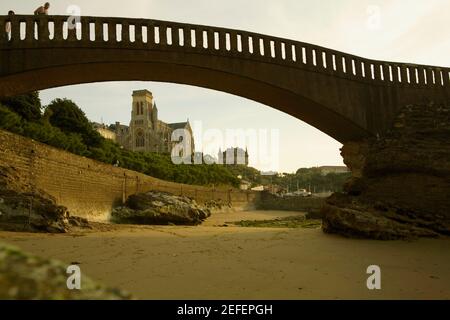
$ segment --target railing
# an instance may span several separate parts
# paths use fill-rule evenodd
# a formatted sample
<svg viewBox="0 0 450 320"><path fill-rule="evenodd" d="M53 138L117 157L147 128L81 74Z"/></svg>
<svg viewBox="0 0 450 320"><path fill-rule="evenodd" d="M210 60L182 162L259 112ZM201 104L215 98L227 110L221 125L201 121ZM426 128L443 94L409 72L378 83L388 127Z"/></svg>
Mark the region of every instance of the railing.
<svg viewBox="0 0 450 320"><path fill-rule="evenodd" d="M439 67L372 60L306 43L237 30L154 20L96 17L81 17L55 16L0 16L0 29L5 30L7 23L12 28L10 33L0 32L0 49L23 47L58 46L121 47L150 50L167 50L197 52L255 60L279 64L361 81L377 84L398 84L421 87L450 87L450 69Z"/></svg>

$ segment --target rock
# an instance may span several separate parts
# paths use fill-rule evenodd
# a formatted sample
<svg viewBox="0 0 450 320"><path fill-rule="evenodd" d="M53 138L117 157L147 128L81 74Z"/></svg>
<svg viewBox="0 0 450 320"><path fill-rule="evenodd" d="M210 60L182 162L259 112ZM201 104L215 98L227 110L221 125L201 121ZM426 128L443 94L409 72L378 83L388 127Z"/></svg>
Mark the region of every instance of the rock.
<svg viewBox="0 0 450 320"><path fill-rule="evenodd" d="M208 200L210 201L206 201L204 205L207 209L208 210L212 210L212 211L216 210L220 210L225 206L221 200ZM228 207L231 207L231 204L227 204Z"/></svg>
<svg viewBox="0 0 450 320"><path fill-rule="evenodd" d="M79 227L88 227L88 221L75 217L71 217L66 207L57 205L55 200L51 196L40 190L33 190L25 184L19 184L15 178L14 171L9 168L0 167L0 230L9 231L63 233L68 232L71 225L76 222Z"/></svg>
<svg viewBox="0 0 450 320"><path fill-rule="evenodd" d="M387 208L380 210L373 206L363 205L356 200L348 197L342 194L334 194L327 202L322 209L323 217L322 228L325 233L335 233L354 238L367 238L381 240L410 239L420 237L438 237L438 233L425 227L416 221L405 219L400 219L398 213ZM340 196L340 200L336 201Z"/></svg>
<svg viewBox="0 0 450 320"><path fill-rule="evenodd" d="M112 221L116 223L147 224L151 224L166 225L170 224L181 225L197 225L203 222L211 213L209 209L198 205L194 200L184 196L177 196L163 192L152 191L150 192L131 195L127 200L124 207L118 207L112 210Z"/></svg>
<svg viewBox="0 0 450 320"><path fill-rule="evenodd" d="M56 260L46 260L23 252L17 248L0 243L0 299L29 300L34 300L38 299L47 300L88 300L92 299L109 300L119 300L132 298L129 294L117 289L108 288L98 284L83 274L83 270L81 270L81 290L69 290L66 283L68 276L66 272L68 266Z"/></svg>
<svg viewBox="0 0 450 320"><path fill-rule="evenodd" d="M322 211L324 215L323 231L342 234L347 236L364 237L380 239L393 239L426 236L450 235L450 105L436 105L431 103L427 105L410 105L401 110L392 127L384 136L363 141L346 143L341 150L344 161L351 170L353 177L344 185L344 193L335 195L328 199Z"/></svg>
<svg viewBox="0 0 450 320"><path fill-rule="evenodd" d="M92 229L92 226L90 225L88 220L84 218L75 216L69 216L68 218L68 222L70 226L78 227L81 228Z"/></svg>

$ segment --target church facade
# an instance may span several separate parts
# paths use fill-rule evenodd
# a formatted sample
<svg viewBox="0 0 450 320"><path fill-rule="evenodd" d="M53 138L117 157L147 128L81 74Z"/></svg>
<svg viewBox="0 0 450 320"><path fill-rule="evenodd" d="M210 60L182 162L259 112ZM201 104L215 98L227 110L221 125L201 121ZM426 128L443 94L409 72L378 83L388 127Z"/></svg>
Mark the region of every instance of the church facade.
<svg viewBox="0 0 450 320"><path fill-rule="evenodd" d="M166 123L158 119L158 109L151 92L147 90L133 91L132 98L131 120L129 126L123 125L117 121L115 125L115 141L124 148L131 151L144 152L171 153L173 147L179 142L171 140L173 132L178 129L186 129L190 134L191 139L190 148L193 155L195 148L192 130L189 121L177 123Z"/></svg>

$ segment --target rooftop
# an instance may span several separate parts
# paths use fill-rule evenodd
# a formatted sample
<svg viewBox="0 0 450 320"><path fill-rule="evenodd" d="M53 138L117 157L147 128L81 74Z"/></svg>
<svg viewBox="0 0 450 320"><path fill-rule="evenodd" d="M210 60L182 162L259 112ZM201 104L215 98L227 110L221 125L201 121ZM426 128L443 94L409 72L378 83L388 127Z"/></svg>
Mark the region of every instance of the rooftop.
<svg viewBox="0 0 450 320"><path fill-rule="evenodd" d="M149 90L145 89L141 90L134 90L132 96L138 96L147 95L151 97L153 97L151 92Z"/></svg>

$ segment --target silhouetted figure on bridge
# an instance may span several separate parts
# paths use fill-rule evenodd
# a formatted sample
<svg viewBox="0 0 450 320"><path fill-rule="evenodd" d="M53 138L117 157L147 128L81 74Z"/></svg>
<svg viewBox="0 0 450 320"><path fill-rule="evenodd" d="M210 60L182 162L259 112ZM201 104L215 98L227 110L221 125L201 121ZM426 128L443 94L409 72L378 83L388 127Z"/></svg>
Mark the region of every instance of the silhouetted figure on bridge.
<svg viewBox="0 0 450 320"><path fill-rule="evenodd" d="M10 40L11 30L11 23L12 22L8 21L5 26L5 35L7 40ZM10 10L8 13L9 18L11 18L15 15L14 11Z"/></svg>
<svg viewBox="0 0 450 320"><path fill-rule="evenodd" d="M34 11L34 14L37 15L48 15L48 11L50 7L50 4L51 3L47 2L43 5L45 6L41 6Z"/></svg>

